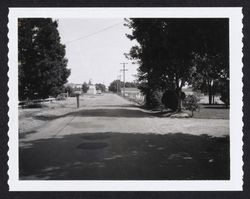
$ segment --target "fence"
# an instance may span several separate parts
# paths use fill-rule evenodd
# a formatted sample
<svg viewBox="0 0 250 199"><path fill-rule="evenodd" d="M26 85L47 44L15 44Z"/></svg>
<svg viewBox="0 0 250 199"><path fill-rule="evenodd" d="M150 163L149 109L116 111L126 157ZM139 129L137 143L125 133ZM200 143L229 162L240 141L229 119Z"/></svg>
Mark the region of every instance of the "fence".
<svg viewBox="0 0 250 199"><path fill-rule="evenodd" d="M32 100L19 101L18 106L20 108L25 108L31 105L43 104L44 103L48 102L52 102L56 100L56 98L48 98L44 99L40 99Z"/></svg>

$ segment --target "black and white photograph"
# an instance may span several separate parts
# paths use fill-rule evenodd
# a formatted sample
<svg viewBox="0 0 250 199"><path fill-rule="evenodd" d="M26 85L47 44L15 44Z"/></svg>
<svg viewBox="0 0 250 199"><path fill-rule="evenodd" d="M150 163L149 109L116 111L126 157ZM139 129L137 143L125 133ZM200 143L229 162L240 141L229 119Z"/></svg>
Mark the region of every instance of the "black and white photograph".
<svg viewBox="0 0 250 199"><path fill-rule="evenodd" d="M242 130L236 128L241 127L241 87L242 52L235 53L241 46L240 29L233 34L231 27L239 22L238 28L242 28L240 23L241 17L240 9L234 11L239 14L239 20L225 16L206 15L193 17L192 10L182 12L190 14L176 17L167 10L158 10L152 8L150 14L119 14L109 14L112 10L94 16L78 17L74 14L69 17L53 13L52 9L47 16L40 14L33 16L18 15L14 24L16 28L16 58L12 61L16 68L16 82L13 92L17 99L15 100L16 126L15 138L10 139L9 145L14 144L16 148L11 151L16 153L16 158L9 161L15 165L14 179L10 175L10 182L29 183L33 184L40 183L67 182L102 182L123 183L127 181L138 182L176 183L175 190L185 188L177 186L179 182L202 184L200 189L241 189L242 162ZM134 13L128 9L125 9L120 13ZM211 183L211 188L205 185L201 183ZM233 185L229 183L233 180L238 181ZM158 189L169 189L164 185ZM228 14L232 11L225 8ZM231 113L238 108L238 112ZM166 13L164 17L160 13Z"/></svg>

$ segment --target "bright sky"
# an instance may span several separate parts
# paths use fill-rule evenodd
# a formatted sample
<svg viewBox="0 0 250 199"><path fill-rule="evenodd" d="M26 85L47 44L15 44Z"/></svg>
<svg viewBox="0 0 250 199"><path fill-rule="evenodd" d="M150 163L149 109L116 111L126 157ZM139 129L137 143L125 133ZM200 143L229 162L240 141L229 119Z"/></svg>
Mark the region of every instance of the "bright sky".
<svg viewBox="0 0 250 199"><path fill-rule="evenodd" d="M131 33L131 30L127 27L123 25L125 23L123 18L118 19L58 19L58 27L61 38L61 42L66 45L66 56L68 60L68 66L71 70L71 74L67 81L70 83L79 83L88 82L91 78L94 83L103 83L107 86L121 74L121 79L123 78L121 70L122 66L120 63L124 62L129 63L125 66L128 70L126 73L126 81L132 81L136 79L134 76L137 72L136 70L138 66L125 58L124 53L128 53L130 49L135 43L135 41L130 41L125 35L125 33Z"/></svg>

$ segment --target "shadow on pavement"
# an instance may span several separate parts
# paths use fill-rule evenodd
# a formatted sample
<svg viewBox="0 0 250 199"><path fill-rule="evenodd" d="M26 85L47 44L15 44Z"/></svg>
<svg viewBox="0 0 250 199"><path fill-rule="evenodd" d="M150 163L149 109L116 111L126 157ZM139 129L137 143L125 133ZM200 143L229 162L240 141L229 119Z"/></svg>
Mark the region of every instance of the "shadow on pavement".
<svg viewBox="0 0 250 199"><path fill-rule="evenodd" d="M85 133L72 135L68 135L62 138L54 138L43 140L31 141L26 144L32 144L28 147L20 147L19 152L20 180L36 179L39 180L45 179L52 180L226 180L230 178L229 137L211 137L207 135L202 135L198 136L179 133L162 135L146 133L145 134L127 133L104 132L102 133Z"/></svg>
<svg viewBox="0 0 250 199"><path fill-rule="evenodd" d="M36 131L32 130L34 131L30 131L19 133L19 139L23 139L27 137L28 135L33 134L38 132Z"/></svg>
<svg viewBox="0 0 250 199"><path fill-rule="evenodd" d="M112 109L106 108L108 109L102 108L96 108L94 109L84 109L57 116L55 115L43 115L35 116L36 119L43 120L52 120L64 117L71 116L90 117L118 117L137 118L148 117L152 116L152 114L146 113L139 109L125 109L120 108Z"/></svg>

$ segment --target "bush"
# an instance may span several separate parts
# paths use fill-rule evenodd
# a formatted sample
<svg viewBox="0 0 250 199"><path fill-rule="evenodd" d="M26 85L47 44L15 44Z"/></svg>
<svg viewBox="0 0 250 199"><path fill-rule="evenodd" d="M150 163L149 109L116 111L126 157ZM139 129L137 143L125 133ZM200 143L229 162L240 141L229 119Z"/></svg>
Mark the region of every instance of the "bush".
<svg viewBox="0 0 250 199"><path fill-rule="evenodd" d="M191 111L192 113L191 117L192 116L193 118L193 112L197 110L199 108L198 101L199 103L199 98L194 95L187 95L185 99L183 105L186 109Z"/></svg>
<svg viewBox="0 0 250 199"><path fill-rule="evenodd" d="M165 92L162 97L162 101L161 99L163 106L164 104L166 108L169 108L173 110L173 111L177 110L178 106L178 99L177 95L175 91L168 90L166 91Z"/></svg>
<svg viewBox="0 0 250 199"><path fill-rule="evenodd" d="M158 108L162 105L161 100L162 96L162 92L158 91L152 91L146 94L146 106L149 108Z"/></svg>

